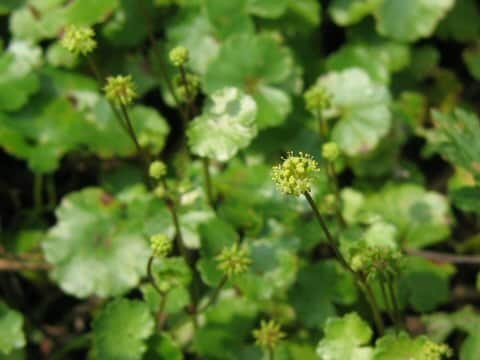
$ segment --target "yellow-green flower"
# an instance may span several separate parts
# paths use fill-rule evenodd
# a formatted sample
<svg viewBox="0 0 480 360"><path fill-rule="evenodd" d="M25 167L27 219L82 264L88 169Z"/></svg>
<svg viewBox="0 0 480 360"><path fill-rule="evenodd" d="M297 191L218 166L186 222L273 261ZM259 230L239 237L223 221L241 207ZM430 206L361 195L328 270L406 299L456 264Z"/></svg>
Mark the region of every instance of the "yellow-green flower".
<svg viewBox="0 0 480 360"><path fill-rule="evenodd" d="M315 112L320 111L327 109L331 106L331 96L329 92L323 87L316 84L308 89L304 94L304 98L306 109L311 112Z"/></svg>
<svg viewBox="0 0 480 360"><path fill-rule="evenodd" d="M216 258L219 263L218 268L226 274L229 277L243 273L248 270L248 268L251 263L250 253L246 247L235 244L230 247L225 247L221 252Z"/></svg>
<svg viewBox="0 0 480 360"><path fill-rule="evenodd" d="M151 248L153 252L154 256L158 257L159 258L164 258L168 256L172 250L173 244L172 245L172 240L169 238L164 234L158 234L151 236L150 240Z"/></svg>
<svg viewBox="0 0 480 360"><path fill-rule="evenodd" d="M75 54L79 54L86 55L91 52L96 48L97 44L94 38L95 34L92 28L86 27L78 27L74 25L69 25L65 30L65 32L61 40L61 45L69 51Z"/></svg>
<svg viewBox="0 0 480 360"><path fill-rule="evenodd" d="M166 175L167 169L165 163L161 161L157 160L151 163L149 167L149 175L153 178L158 180L159 179Z"/></svg>
<svg viewBox="0 0 480 360"><path fill-rule="evenodd" d="M179 99L183 102L185 102L196 97L199 91L200 85L200 79L196 74L187 73L185 77L187 84L185 84L183 77L179 75L174 78L174 83L175 91Z"/></svg>
<svg viewBox="0 0 480 360"><path fill-rule="evenodd" d="M132 75L125 76L120 75L116 76L111 76L107 78L107 83L104 88L104 90L108 99L122 104L124 105L128 105L138 96L135 90L135 85L131 76Z"/></svg>
<svg viewBox="0 0 480 360"><path fill-rule="evenodd" d="M326 142L322 147L322 154L323 158L331 162L336 160L340 154L340 151L338 145L334 142Z"/></svg>
<svg viewBox="0 0 480 360"><path fill-rule="evenodd" d="M171 50L169 54L169 58L171 62L174 66L178 67L182 66L188 62L189 58L189 53L188 49L183 46L177 46Z"/></svg>
<svg viewBox="0 0 480 360"><path fill-rule="evenodd" d="M273 320L267 321L262 320L261 323L260 328L253 331L253 335L256 340L256 344L261 347L265 349L274 349L278 344L286 335L285 333L281 331L280 325Z"/></svg>
<svg viewBox="0 0 480 360"><path fill-rule="evenodd" d="M318 162L310 155L301 152L295 156L291 151L282 163L273 167L272 178L279 190L286 194L297 196L310 191L312 183L316 177L319 170Z"/></svg>
<svg viewBox="0 0 480 360"><path fill-rule="evenodd" d="M449 358L453 355L453 353L450 347L445 344L438 344L432 341L428 340L427 340L424 345L423 349L424 357L425 360L440 360L444 358L444 357Z"/></svg>

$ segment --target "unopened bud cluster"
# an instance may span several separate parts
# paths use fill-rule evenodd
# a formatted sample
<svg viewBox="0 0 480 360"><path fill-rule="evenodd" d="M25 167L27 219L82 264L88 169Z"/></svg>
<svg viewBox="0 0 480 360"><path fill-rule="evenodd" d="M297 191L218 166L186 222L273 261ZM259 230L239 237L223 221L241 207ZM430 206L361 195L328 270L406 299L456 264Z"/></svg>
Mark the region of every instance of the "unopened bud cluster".
<svg viewBox="0 0 480 360"><path fill-rule="evenodd" d="M311 112L316 112L321 111L327 109L331 106L331 96L329 92L323 87L319 85L315 84L308 89L304 94L304 98L306 109Z"/></svg>
<svg viewBox="0 0 480 360"><path fill-rule="evenodd" d="M310 191L312 183L316 177L319 170L318 162L311 156L301 152L295 156L291 151L282 163L273 167L272 178L280 191L286 194L297 196Z"/></svg>
<svg viewBox="0 0 480 360"><path fill-rule="evenodd" d="M446 358L450 358L453 354L453 352L451 348L445 344L439 344L434 342L428 339L424 345L423 350L424 359L427 360L440 360Z"/></svg>
<svg viewBox="0 0 480 360"><path fill-rule="evenodd" d="M165 176L167 172L167 168L164 162L157 160L151 163L149 167L149 173L150 177L151 177L158 180Z"/></svg>
<svg viewBox="0 0 480 360"><path fill-rule="evenodd" d="M179 67L184 65L188 62L189 58L189 53L188 49L183 46L177 46L170 51L169 56L170 61L174 66Z"/></svg>
<svg viewBox="0 0 480 360"><path fill-rule="evenodd" d="M158 234L151 236L150 240L151 248L155 257L162 258L164 258L168 256L172 250L172 240L169 238L164 234Z"/></svg>
<svg viewBox="0 0 480 360"><path fill-rule="evenodd" d="M174 85L175 89L174 89L179 99L183 102L189 101L191 99L195 98L198 94L200 86L200 79L197 75L189 73L185 73L185 79L180 75L176 76L174 80Z"/></svg>
<svg viewBox="0 0 480 360"><path fill-rule="evenodd" d="M331 162L335 161L339 156L340 154L340 150L338 146L335 142L326 142L322 147L322 154L323 158Z"/></svg>
<svg viewBox="0 0 480 360"><path fill-rule="evenodd" d="M383 246L375 247L367 246L360 249L351 259L351 265L353 270L360 272L366 275L368 280L378 279L384 281L393 278L398 275L401 269L402 255L398 250Z"/></svg>
<svg viewBox="0 0 480 360"><path fill-rule="evenodd" d="M104 88L105 94L106 92L106 97L110 100L123 105L128 105L132 103L134 99L138 97L135 89L135 85L131 76L132 75L125 76L119 75L117 76L111 76L107 78L107 82Z"/></svg>
<svg viewBox="0 0 480 360"><path fill-rule="evenodd" d="M257 345L265 349L269 349L271 350L275 348L279 343L286 335L285 333L281 331L280 325L273 320L267 321L262 320L261 323L260 328L253 331L253 335L256 341Z"/></svg>
<svg viewBox="0 0 480 360"><path fill-rule="evenodd" d="M229 277L241 274L247 271L251 262L250 254L247 248L243 246L239 246L238 244L235 244L230 247L225 247L221 252L216 258L219 264L218 267L222 272Z"/></svg>
<svg viewBox="0 0 480 360"><path fill-rule="evenodd" d="M61 40L61 45L69 51L75 54L79 54L86 55L92 52L96 48L97 44L94 38L95 34L92 28L86 27L79 27L71 25L66 28L63 36Z"/></svg>

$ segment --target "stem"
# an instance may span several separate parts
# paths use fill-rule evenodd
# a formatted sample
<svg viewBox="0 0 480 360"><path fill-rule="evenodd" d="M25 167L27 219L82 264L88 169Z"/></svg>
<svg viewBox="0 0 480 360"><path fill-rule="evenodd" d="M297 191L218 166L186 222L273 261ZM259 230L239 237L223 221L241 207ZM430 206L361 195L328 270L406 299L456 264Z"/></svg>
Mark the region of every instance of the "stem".
<svg viewBox="0 0 480 360"><path fill-rule="evenodd" d="M316 111L315 113L315 117L318 123L319 128L319 132L322 140L327 141L329 129L328 130L328 125L326 121L322 116L320 111Z"/></svg>
<svg viewBox="0 0 480 360"><path fill-rule="evenodd" d="M380 313L379 308L374 296L371 288L363 277L358 273L353 270L339 250L337 243L331 234L312 197L309 192L304 192L304 195L313 211L327 238L328 242L336 257L342 266L353 275L362 291L363 291L369 304L378 330L381 336L384 332L384 325Z"/></svg>
<svg viewBox="0 0 480 360"><path fill-rule="evenodd" d="M341 206L342 202L339 186L334 163L330 161L327 165L327 173L330 180L333 186L336 200L335 210L337 219L341 227L344 228L346 227L346 223L341 212L342 208Z"/></svg>
<svg viewBox="0 0 480 360"><path fill-rule="evenodd" d="M187 118L193 117L195 113L195 112L193 108L193 98L190 87L188 83L186 71L184 66L180 64L179 68L181 76L182 81L185 87L187 100L186 110Z"/></svg>
<svg viewBox="0 0 480 360"><path fill-rule="evenodd" d="M135 145L138 154L142 156L142 149L139 143L132 124L127 108L124 104L120 104L120 108L126 123L127 127L127 131Z"/></svg>
<svg viewBox="0 0 480 360"><path fill-rule="evenodd" d="M480 264L480 256L468 255L459 255L437 252L433 251L412 249L407 249L406 252L411 255L423 257L429 260L436 262L444 263L467 264L477 265Z"/></svg>
<svg viewBox="0 0 480 360"><path fill-rule="evenodd" d="M385 281L384 283L383 279L379 279L379 284L381 289L382 295L385 305L387 312L392 322L392 323L396 324L396 320L395 315L390 305L389 296L387 295L387 291L385 285Z"/></svg>
<svg viewBox="0 0 480 360"><path fill-rule="evenodd" d="M207 196L207 200L209 204L212 208L215 208L215 204L214 199L212 184L210 170L209 168L210 162L208 158L202 158L203 169L205 186L205 191Z"/></svg>
<svg viewBox="0 0 480 360"><path fill-rule="evenodd" d="M154 256L150 256L150 257L147 264L147 275L149 280L151 284L161 297L163 297L167 294L163 290L162 291L156 282L155 279L153 275L153 267L152 269L153 262L155 259L155 257Z"/></svg>
<svg viewBox="0 0 480 360"><path fill-rule="evenodd" d="M43 262L25 262L20 260L8 259L0 259L0 271L20 271L27 270L31 271L44 270L46 271L52 268L50 264Z"/></svg>
<svg viewBox="0 0 480 360"><path fill-rule="evenodd" d="M396 321L396 325L399 329L403 327L403 324L400 309L397 301L396 292L394 286L394 279L390 277L390 281L387 282L387 287L389 291L393 306L393 311L395 315Z"/></svg>
<svg viewBox="0 0 480 360"><path fill-rule="evenodd" d="M57 201L57 197L55 184L55 180L53 176L54 175L52 175L47 178L46 187L49 207L53 209L55 206Z"/></svg>
<svg viewBox="0 0 480 360"><path fill-rule="evenodd" d="M34 208L36 213L40 213L42 211L43 207L43 198L42 194L43 182L43 175L36 173L34 175L33 194L34 204Z"/></svg>
<svg viewBox="0 0 480 360"><path fill-rule="evenodd" d="M270 347L269 347L267 351L268 351L268 359L270 360L274 360L274 349Z"/></svg>
<svg viewBox="0 0 480 360"><path fill-rule="evenodd" d="M221 290L228 280L228 276L224 275L216 287L209 300L203 307L198 310L197 314L204 312L207 309L217 301L219 294Z"/></svg>
<svg viewBox="0 0 480 360"><path fill-rule="evenodd" d="M87 347L90 342L92 337L90 333L86 333L88 334L78 335L80 336L75 336L59 350L56 352L51 356L51 360L59 360L67 358L65 355L72 351L86 347Z"/></svg>

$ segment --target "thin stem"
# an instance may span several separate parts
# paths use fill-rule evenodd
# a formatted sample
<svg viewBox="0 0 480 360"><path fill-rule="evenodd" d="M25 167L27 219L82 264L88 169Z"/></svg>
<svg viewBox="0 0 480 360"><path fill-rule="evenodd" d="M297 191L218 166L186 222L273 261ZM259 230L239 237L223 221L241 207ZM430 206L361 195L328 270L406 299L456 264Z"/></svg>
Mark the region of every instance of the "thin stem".
<svg viewBox="0 0 480 360"><path fill-rule="evenodd" d="M274 349L270 347L269 347L267 351L268 351L268 359L270 360L274 360L275 355L274 354Z"/></svg>
<svg viewBox="0 0 480 360"><path fill-rule="evenodd" d="M213 191L211 177L209 165L210 165L210 162L208 158L202 158L203 170L204 178L205 190L207 197L208 202L211 207L214 208L215 206Z"/></svg>
<svg viewBox="0 0 480 360"><path fill-rule="evenodd" d="M342 208L341 206L342 202L339 185L334 163L332 162L328 162L327 167L327 173L331 183L334 189L335 198L336 198L335 210L337 219L341 227L344 228L346 227L346 223L341 212Z"/></svg>
<svg viewBox="0 0 480 360"><path fill-rule="evenodd" d="M197 314L201 313L207 310L211 305L215 304L217 300L221 290L228 280L228 278L225 274L214 290L209 300L203 307L198 310Z"/></svg>
<svg viewBox="0 0 480 360"><path fill-rule="evenodd" d="M159 330L163 330L167 317L165 312L165 308L166 306L168 293L164 293L161 297L158 313L159 322L158 323L158 328Z"/></svg>
<svg viewBox="0 0 480 360"><path fill-rule="evenodd" d="M383 280L384 279L379 279L379 284L381 289L382 295L385 305L386 310L392 322L392 323L396 324L395 314L394 313L390 305L389 297L387 294L385 283Z"/></svg>
<svg viewBox="0 0 480 360"><path fill-rule="evenodd" d="M304 192L304 195L313 211L327 238L330 247L338 260L343 267L353 275L362 291L363 291L369 304L378 330L381 335L384 333L384 325L380 313L379 308L374 296L371 288L362 275L354 271L341 253L337 245L337 243L331 234L312 197L309 192Z"/></svg>
<svg viewBox="0 0 480 360"><path fill-rule="evenodd" d="M127 127L127 131L135 145L138 154L142 156L142 149L139 143L129 115L127 107L123 104L120 104L120 108L126 123Z"/></svg>
<svg viewBox="0 0 480 360"><path fill-rule="evenodd" d="M187 118L193 117L194 116L193 103L192 105L193 99L193 95L190 88L187 78L187 76L185 68L183 65L180 65L179 68L181 76L182 81L185 87L186 94L187 100L187 106L186 104L187 110Z"/></svg>
<svg viewBox="0 0 480 360"><path fill-rule="evenodd" d="M433 251L412 249L407 249L406 252L411 255L423 257L429 260L436 262L445 263L465 264L480 265L480 256L468 255L459 255L437 252Z"/></svg>
<svg viewBox="0 0 480 360"><path fill-rule="evenodd" d="M42 211L43 207L43 181L44 179L42 174L35 173L34 175L33 194L34 204L34 208L36 213L40 213Z"/></svg>
<svg viewBox="0 0 480 360"><path fill-rule="evenodd" d="M153 262L155 259L155 257L154 256L150 256L150 257L147 264L147 275L149 280L151 284L160 296L163 297L166 295L166 292L160 289L160 288L156 282L156 281L153 275Z"/></svg>
<svg viewBox="0 0 480 360"><path fill-rule="evenodd" d="M22 271L26 270L33 271L38 271L42 270L46 271L52 268L50 264L43 262L37 261L39 262L27 262L19 260L10 259L6 259L2 258L4 259L0 259L0 272L5 271Z"/></svg>
<svg viewBox="0 0 480 360"><path fill-rule="evenodd" d="M315 117L318 123L319 130L320 136L322 140L327 141L329 129L328 130L328 125L326 121L323 117L320 110L315 112Z"/></svg>
<svg viewBox="0 0 480 360"><path fill-rule="evenodd" d="M393 307L393 311L395 315L396 321L396 325L399 329L403 327L403 323L399 305L398 305L396 293L394 285L394 279L390 277L390 281L387 282L387 286L392 302Z"/></svg>

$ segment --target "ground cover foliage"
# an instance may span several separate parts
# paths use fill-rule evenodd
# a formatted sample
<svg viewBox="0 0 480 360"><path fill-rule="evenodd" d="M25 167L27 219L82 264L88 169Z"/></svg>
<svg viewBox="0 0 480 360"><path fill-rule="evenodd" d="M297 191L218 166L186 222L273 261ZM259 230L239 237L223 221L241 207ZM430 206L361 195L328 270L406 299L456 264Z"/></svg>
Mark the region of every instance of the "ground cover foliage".
<svg viewBox="0 0 480 360"><path fill-rule="evenodd" d="M0 0L0 327L0 360L45 359L138 360L143 359L409 360L480 359L480 126L478 102L480 94L480 5L474 0L105 0Z"/></svg>

